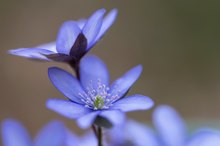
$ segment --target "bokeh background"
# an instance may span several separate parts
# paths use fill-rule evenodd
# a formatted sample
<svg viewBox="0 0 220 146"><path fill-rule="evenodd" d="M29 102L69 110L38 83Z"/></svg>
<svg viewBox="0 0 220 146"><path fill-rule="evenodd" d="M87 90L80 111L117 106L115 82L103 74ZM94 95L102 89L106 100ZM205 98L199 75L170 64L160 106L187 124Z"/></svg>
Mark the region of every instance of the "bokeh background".
<svg viewBox="0 0 220 146"><path fill-rule="evenodd" d="M118 8L119 14L116 22L100 42L89 52L98 55L105 61L109 68L112 80L116 79L129 69L138 64L142 64L144 68L141 78L136 83L133 87L130 93L139 93L150 96L155 102L155 105L164 104L169 104L176 108L187 121L189 125L201 126L206 125L216 127L220 124L220 36L220 1L214 0L205 1L189 0L180 1L172 0L149 0L135 1L131 0L121 1L106 1L56 0L0 0L0 52L1 58L0 65L1 69L0 74L0 120L11 117L19 120L25 124L32 134L36 133L38 129L51 119L58 119L62 120L72 129L80 133L74 121L68 120L49 110L45 106L46 100L51 97L55 97L66 98L55 89L49 81L47 75L47 68L50 66L59 66L71 71L70 67L61 63L48 63L36 62L7 54L7 50L22 47L32 47L37 45L55 40L57 31L62 23L67 20L85 18L97 9L104 7L108 10L114 8ZM151 114L153 110L130 113L127 115L142 122L151 121Z"/></svg>

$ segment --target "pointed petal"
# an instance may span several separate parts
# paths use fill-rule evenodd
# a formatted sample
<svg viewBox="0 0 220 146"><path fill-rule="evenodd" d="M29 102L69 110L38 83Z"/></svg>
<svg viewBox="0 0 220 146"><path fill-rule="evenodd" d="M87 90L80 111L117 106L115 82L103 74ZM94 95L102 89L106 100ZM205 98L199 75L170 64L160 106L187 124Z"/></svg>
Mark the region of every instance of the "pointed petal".
<svg viewBox="0 0 220 146"><path fill-rule="evenodd" d="M35 145L33 146L60 146L64 144L65 140L65 127L62 122L57 121L53 121L51 122L44 127L43 128L38 134L35 139Z"/></svg>
<svg viewBox="0 0 220 146"><path fill-rule="evenodd" d="M116 9L112 9L108 14L103 20L102 26L100 31L99 33L93 42L94 43L90 46L94 46L97 41L99 41L103 36L106 32L112 25L115 21L117 16L118 10Z"/></svg>
<svg viewBox="0 0 220 146"><path fill-rule="evenodd" d="M66 117L71 119L75 119L80 117L91 112L91 110L87 108L84 107L84 106L74 103L70 101L68 101L57 99L49 99L46 104L47 108L48 108Z"/></svg>
<svg viewBox="0 0 220 146"><path fill-rule="evenodd" d="M139 77L142 71L142 66L140 65L138 65L127 72L121 77L114 82L111 87L109 93L113 95L115 94L113 93L118 93L116 94L120 96L118 97L122 97L131 87L134 83Z"/></svg>
<svg viewBox="0 0 220 146"><path fill-rule="evenodd" d="M41 45L34 47L36 48L40 48L51 51L57 53L56 46L56 42L52 42L48 43L42 44Z"/></svg>
<svg viewBox="0 0 220 146"><path fill-rule="evenodd" d="M128 121L127 121L124 133L126 133L126 139L133 142L135 145L140 146L159 146L159 144L158 139L157 139L155 134L152 129L151 129L146 125L139 123L138 123L134 121L130 120Z"/></svg>
<svg viewBox="0 0 220 146"><path fill-rule="evenodd" d="M186 145L189 146L220 146L220 132L216 130L210 129L202 129L198 131L192 136L192 137L188 144Z"/></svg>
<svg viewBox="0 0 220 146"><path fill-rule="evenodd" d="M102 24L103 18L105 11L105 9L100 9L98 10L92 14L88 20L87 21L82 31L86 38L87 38L88 44L87 42L88 46L87 48L90 49L90 47L93 42L100 31Z"/></svg>
<svg viewBox="0 0 220 146"><path fill-rule="evenodd" d="M151 108L154 104L154 102L149 97L141 95L130 95L132 96L128 96L115 102L111 108L112 109L116 109L120 110L124 112L139 110L147 110Z"/></svg>
<svg viewBox="0 0 220 146"><path fill-rule="evenodd" d="M3 145L6 146L31 146L31 140L28 133L24 127L20 123L16 121L11 119L7 119L2 122L2 135Z"/></svg>
<svg viewBox="0 0 220 146"><path fill-rule="evenodd" d="M91 112L77 119L77 123L80 128L85 129L91 127L94 122L100 111L94 111L92 112Z"/></svg>
<svg viewBox="0 0 220 146"><path fill-rule="evenodd" d="M186 138L186 130L185 125L178 113L172 108L168 106L164 105L157 107L153 114L153 119L155 127L156 127L160 134L163 141L164 141L165 145L174 146L179 146L183 145Z"/></svg>
<svg viewBox="0 0 220 146"><path fill-rule="evenodd" d="M92 88L97 89L100 83L105 85L108 86L109 82L109 75L108 70L106 66L102 60L95 56L89 55L91 56L86 56L81 60L80 65L80 78L82 85L84 88L85 89L92 86Z"/></svg>
<svg viewBox="0 0 220 146"><path fill-rule="evenodd" d="M44 56L47 55L55 54L55 52L49 50L38 48L18 48L20 49L10 50L7 52L10 54L15 55L28 58L33 59L37 59L41 60L50 61L47 57Z"/></svg>
<svg viewBox="0 0 220 146"><path fill-rule="evenodd" d="M63 23L58 33L56 44L56 48L58 53L60 53L64 54L69 55L70 51L76 40L78 36L81 32L81 31L76 22L72 21L67 21Z"/></svg>
<svg viewBox="0 0 220 146"><path fill-rule="evenodd" d="M100 116L105 118L111 122L111 124L115 126L116 125L122 125L125 121L125 114L122 112L118 110L103 110L100 114Z"/></svg>
<svg viewBox="0 0 220 146"><path fill-rule="evenodd" d="M87 21L86 19L81 19L75 22L77 23L77 24L81 30L82 30L85 25Z"/></svg>
<svg viewBox="0 0 220 146"><path fill-rule="evenodd" d="M84 94L84 91L79 82L76 78L69 73L62 69L56 67L52 67L48 69L48 75L50 79L50 80L57 89L61 92L67 97L71 100L77 103L83 104L82 100L81 102L81 97L79 96L80 92L82 94Z"/></svg>

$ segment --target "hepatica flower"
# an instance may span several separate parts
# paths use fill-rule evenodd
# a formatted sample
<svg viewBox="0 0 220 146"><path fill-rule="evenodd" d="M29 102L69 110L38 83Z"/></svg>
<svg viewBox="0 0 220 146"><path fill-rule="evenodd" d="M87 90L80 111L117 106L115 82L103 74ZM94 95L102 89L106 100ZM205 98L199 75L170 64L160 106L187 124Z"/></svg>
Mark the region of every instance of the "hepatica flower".
<svg viewBox="0 0 220 146"><path fill-rule="evenodd" d="M111 10L108 14L108 15L104 17L104 15L106 11L105 9L100 9L93 13L87 20L83 19L79 21L67 21L63 23L58 33L57 38L55 44L54 42L46 44L41 45L33 48L22 48L14 50L10 50L9 53L15 55L24 57L34 59L49 61L61 61L70 63L73 65L77 63L81 58L83 56L98 42L114 22L117 14L117 10L115 9Z"/></svg>
<svg viewBox="0 0 220 146"><path fill-rule="evenodd" d="M209 128L203 128L196 131L192 136L188 135L185 125L183 121L176 111L172 108L168 106L164 105L157 107L153 114L153 121L155 126L157 130L157 134L150 128L143 124L138 123L134 121L128 121L124 126L120 128L116 127L109 132L110 138L110 145L119 146L176 146L220 146L220 132Z"/></svg>
<svg viewBox="0 0 220 146"><path fill-rule="evenodd" d="M121 126L112 128L111 130L107 131L106 132L106 136L108 140L107 142L107 146L167 146L165 145L157 145L158 143L158 141L155 136L152 130L144 124L142 124L132 120L127 120L126 123Z"/></svg>
<svg viewBox="0 0 220 146"><path fill-rule="evenodd" d="M207 128L203 128L196 131L190 138L187 134L187 129L184 122L177 112L172 108L168 106L164 105L162 105L157 108L154 112L153 117L154 124L157 129L160 136L161 143L162 145L171 146L219 146L220 144L220 132L212 129Z"/></svg>
<svg viewBox="0 0 220 146"><path fill-rule="evenodd" d="M145 96L136 94L130 96L124 97L128 91L141 74L142 68L140 65L135 67L126 73L110 85L109 82L109 74L107 69L104 63L100 59L95 56L86 56L81 60L79 68L80 68L80 81L66 71L56 67L49 68L48 73L50 79L54 86L66 96L70 100L52 99L48 100L47 105L48 108L62 115L71 119L76 119L78 124L82 128L87 128L93 124L94 122L106 120L111 124L115 125L123 123L124 119L124 112L127 112L137 110L147 110L153 106L153 101L149 98Z"/></svg>
<svg viewBox="0 0 220 146"><path fill-rule="evenodd" d="M66 132L63 124L57 121L53 121L51 122L42 129L37 135L33 141L30 137L30 136L27 131L23 126L23 125L16 121L11 119L7 119L2 122L2 130L1 128L2 134L2 138L3 146L62 146L65 142L65 132Z"/></svg>

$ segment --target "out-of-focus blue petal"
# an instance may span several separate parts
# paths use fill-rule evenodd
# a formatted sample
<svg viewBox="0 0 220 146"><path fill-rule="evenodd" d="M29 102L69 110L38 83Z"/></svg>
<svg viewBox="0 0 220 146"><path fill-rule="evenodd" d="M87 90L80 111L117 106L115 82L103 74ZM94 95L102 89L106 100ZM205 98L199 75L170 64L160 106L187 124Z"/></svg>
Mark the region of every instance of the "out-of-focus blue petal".
<svg viewBox="0 0 220 146"><path fill-rule="evenodd" d="M63 124L64 123L62 123L58 121L53 121L48 124L40 131L36 137L34 143L36 144L33 146L60 146L64 144L65 142L65 135L66 133L65 128Z"/></svg>
<svg viewBox="0 0 220 146"><path fill-rule="evenodd" d="M105 15L105 19L104 17L102 25L100 32L99 33L91 45L91 46L95 45L96 42L99 41L106 32L111 26L115 21L115 20L117 16L118 10L116 9L114 9L110 11L106 17Z"/></svg>
<svg viewBox="0 0 220 146"><path fill-rule="evenodd" d="M165 144L165 145L170 146L181 146L183 145L185 140L186 140L186 130L185 125L181 118L178 114L174 109L170 107L165 105L161 105L156 108L153 114L153 118L154 124L158 131L161 137L161 138Z"/></svg>
<svg viewBox="0 0 220 146"><path fill-rule="evenodd" d="M85 23L88 21L85 19L81 19L75 22L77 23L77 24L81 30L82 30L85 25Z"/></svg>
<svg viewBox="0 0 220 146"><path fill-rule="evenodd" d="M40 48L51 51L57 53L56 46L56 42L52 42L48 43L42 44L41 45L34 47L36 48Z"/></svg>
<svg viewBox="0 0 220 146"><path fill-rule="evenodd" d="M95 133L90 132L92 131L86 133L86 134L81 137L79 137L72 133L68 131L66 139L66 145L64 146L96 146L98 145L97 140L97 139L94 134Z"/></svg>
<svg viewBox="0 0 220 146"><path fill-rule="evenodd" d="M145 125L140 123L135 122L135 121L130 120L128 121L127 121L124 133L126 133L126 139L130 140L136 146L159 146L159 143L157 138L156 137L155 133L149 128Z"/></svg>
<svg viewBox="0 0 220 146"><path fill-rule="evenodd" d="M87 133L80 138L80 142L78 146L97 146L98 144L97 139L94 134L95 133L89 132Z"/></svg>
<svg viewBox="0 0 220 146"><path fill-rule="evenodd" d="M191 139L187 145L188 146L220 146L220 132L212 129L202 129L204 130L200 130L193 135Z"/></svg>
<svg viewBox="0 0 220 146"><path fill-rule="evenodd" d="M98 34L100 31L102 24L104 14L106 10L104 9L100 9L98 10L92 14L88 20L87 21L82 31L85 36L87 40L88 47L86 48L90 49L90 47Z"/></svg>
<svg viewBox="0 0 220 146"><path fill-rule="evenodd" d="M102 84L105 84L107 87L109 83L109 75L108 70L106 66L102 60L95 56L91 55L90 56L86 56L83 58L82 59L80 63L80 79L82 84L85 90L86 89L92 86L92 88L97 89L99 82Z"/></svg>
<svg viewBox="0 0 220 146"><path fill-rule="evenodd" d="M151 108L154 104L153 100L146 96L140 95L136 95L138 94L134 95L128 96L115 102L111 108L112 109L116 109L120 110L124 112L139 110L146 110Z"/></svg>
<svg viewBox="0 0 220 146"><path fill-rule="evenodd" d="M66 131L66 137L65 142L65 146L79 146L80 144L80 140L78 136L77 136L73 133L67 130Z"/></svg>
<svg viewBox="0 0 220 146"><path fill-rule="evenodd" d="M81 86L81 85L77 79L72 75L64 70L56 67L52 67L48 69L48 75L51 81L55 87L67 97L71 100L77 103L81 103L82 105L81 97L79 96L80 92L82 94L84 94L84 90Z"/></svg>
<svg viewBox="0 0 220 146"><path fill-rule="evenodd" d="M75 119L80 117L91 112L92 111L88 108L85 108L84 106L74 103L70 101L68 101L57 99L49 99L46 104L48 108L66 117L71 119Z"/></svg>
<svg viewBox="0 0 220 146"><path fill-rule="evenodd" d="M33 59L36 59L49 61L49 59L45 56L43 55L48 55L55 54L55 52L48 50L40 48L18 48L20 49L10 50L8 51L9 53L10 54L19 56Z"/></svg>
<svg viewBox="0 0 220 146"><path fill-rule="evenodd" d="M138 65L127 72L121 77L114 82L111 87L109 93L113 95L115 94L113 93L118 93L118 94L121 98L130 88L139 77L142 71L142 66L140 65Z"/></svg>
<svg viewBox="0 0 220 146"><path fill-rule="evenodd" d="M11 119L7 119L2 122L2 135L3 145L6 146L30 146L32 145L31 140L28 133L24 127L20 123L16 121Z"/></svg>
<svg viewBox="0 0 220 146"><path fill-rule="evenodd" d="M111 122L113 126L114 125L120 125L124 123L125 121L125 116L124 112L122 112L118 110L103 110L100 114L100 116L105 118Z"/></svg>
<svg viewBox="0 0 220 146"><path fill-rule="evenodd" d="M85 129L91 127L91 126L96 118L100 112L101 111L94 111L92 112L87 114L77 119L77 123L79 127Z"/></svg>
<svg viewBox="0 0 220 146"><path fill-rule="evenodd" d="M63 23L58 33L56 43L56 48L58 53L60 53L64 54L69 55L70 51L76 40L79 34L81 33L81 29L80 29L75 21L67 21Z"/></svg>

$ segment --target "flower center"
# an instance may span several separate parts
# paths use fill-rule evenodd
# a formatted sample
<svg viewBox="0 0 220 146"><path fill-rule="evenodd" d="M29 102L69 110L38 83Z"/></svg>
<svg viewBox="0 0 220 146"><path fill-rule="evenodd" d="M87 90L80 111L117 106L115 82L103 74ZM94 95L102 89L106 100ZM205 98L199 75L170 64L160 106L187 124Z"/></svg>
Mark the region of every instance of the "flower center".
<svg viewBox="0 0 220 146"><path fill-rule="evenodd" d="M93 87L92 81L86 89L84 93L79 93L80 98L81 96L81 100L85 105L85 107L95 110L104 109L108 109L111 105L112 107L113 102L119 99L118 93L121 91L115 90L114 91L114 92L109 93L110 90L109 87L102 83L100 82L102 81L98 80L97 87Z"/></svg>
<svg viewBox="0 0 220 146"><path fill-rule="evenodd" d="M94 108L97 109L102 109L104 105L104 101L102 96L98 95L95 97L94 106Z"/></svg>

